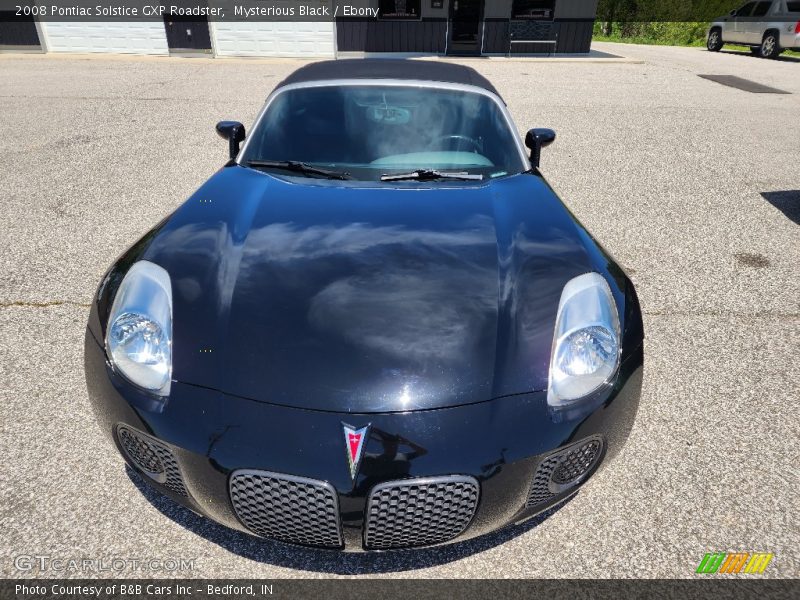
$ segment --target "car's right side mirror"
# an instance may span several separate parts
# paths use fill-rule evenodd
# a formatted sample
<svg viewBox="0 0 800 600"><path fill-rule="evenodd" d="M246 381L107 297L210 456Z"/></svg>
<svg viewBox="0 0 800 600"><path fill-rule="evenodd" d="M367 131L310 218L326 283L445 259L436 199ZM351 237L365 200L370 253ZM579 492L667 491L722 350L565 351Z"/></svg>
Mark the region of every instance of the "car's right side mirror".
<svg viewBox="0 0 800 600"><path fill-rule="evenodd" d="M217 133L223 138L229 140L229 155L231 159L235 159L239 151L239 143L245 139L245 128L242 123L235 121L219 121L216 126Z"/></svg>
<svg viewBox="0 0 800 600"><path fill-rule="evenodd" d="M532 166L538 168L540 164L541 149L549 145L555 141L556 137L556 133L554 130L545 128L534 128L527 132L525 140L525 145L531 150L530 159Z"/></svg>

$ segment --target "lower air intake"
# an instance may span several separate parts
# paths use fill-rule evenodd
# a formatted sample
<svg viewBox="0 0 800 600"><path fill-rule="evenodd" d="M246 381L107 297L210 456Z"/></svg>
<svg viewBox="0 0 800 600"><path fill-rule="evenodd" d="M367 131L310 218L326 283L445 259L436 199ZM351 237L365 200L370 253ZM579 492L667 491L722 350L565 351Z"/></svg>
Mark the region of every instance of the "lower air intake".
<svg viewBox="0 0 800 600"><path fill-rule="evenodd" d="M117 438L127 458L142 472L151 479L182 496L188 495L183 482L178 465L173 453L167 445L139 431L124 425L117 425Z"/></svg>
<svg viewBox="0 0 800 600"><path fill-rule="evenodd" d="M339 521L338 498L335 489L326 482L264 471L240 470L232 474L230 482L230 496L235 511L239 519L249 530L258 535L296 544L321 547L340 548L343 544Z"/></svg>
<svg viewBox="0 0 800 600"><path fill-rule="evenodd" d="M526 503L526 507L532 507L550 500L559 494L580 484L599 462L602 456L603 444L601 437L593 437L582 440L546 457L539 465L535 473Z"/></svg>
<svg viewBox="0 0 800 600"><path fill-rule="evenodd" d="M373 489L368 500L364 539L364 546L369 549L382 549L429 545L444 542L461 534L470 523L477 507L479 495L479 484L474 478L463 476L447 476L431 478L402 480L380 484Z"/></svg>

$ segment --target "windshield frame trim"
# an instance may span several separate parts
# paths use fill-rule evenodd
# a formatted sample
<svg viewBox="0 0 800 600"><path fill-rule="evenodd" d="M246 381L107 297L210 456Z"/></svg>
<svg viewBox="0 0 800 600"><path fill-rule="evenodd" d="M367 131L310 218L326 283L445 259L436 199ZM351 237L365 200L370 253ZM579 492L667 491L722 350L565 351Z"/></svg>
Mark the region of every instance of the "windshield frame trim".
<svg viewBox="0 0 800 600"><path fill-rule="evenodd" d="M239 166L248 167L241 160L245 155L255 132L259 127L261 122L270 106L280 95L286 92L300 89L326 87L363 86L417 87L460 91L479 94L492 100L498 107L515 142L521 162L521 172L525 172L531 169L530 161L515 124L505 104L499 96L484 88L472 85L424 80L398 79L381 79L377 78L363 79L345 79L324 80L310 81L286 85L275 89L267 98L264 105L258 114L242 147L235 160Z"/></svg>

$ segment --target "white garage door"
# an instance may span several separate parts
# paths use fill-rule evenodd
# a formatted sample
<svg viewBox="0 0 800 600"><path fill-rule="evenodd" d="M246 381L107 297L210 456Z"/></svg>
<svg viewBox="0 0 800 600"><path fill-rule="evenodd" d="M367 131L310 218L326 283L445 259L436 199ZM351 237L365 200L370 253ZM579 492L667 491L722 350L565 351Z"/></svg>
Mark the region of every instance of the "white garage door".
<svg viewBox="0 0 800 600"><path fill-rule="evenodd" d="M154 21L152 22L41 22L48 51L55 52L74 52L85 53L102 52L144 54L169 54L165 29L163 22Z"/></svg>
<svg viewBox="0 0 800 600"><path fill-rule="evenodd" d="M334 24L330 22L224 22L218 21L210 24L216 53L221 56L266 56L289 57L334 57Z"/></svg>

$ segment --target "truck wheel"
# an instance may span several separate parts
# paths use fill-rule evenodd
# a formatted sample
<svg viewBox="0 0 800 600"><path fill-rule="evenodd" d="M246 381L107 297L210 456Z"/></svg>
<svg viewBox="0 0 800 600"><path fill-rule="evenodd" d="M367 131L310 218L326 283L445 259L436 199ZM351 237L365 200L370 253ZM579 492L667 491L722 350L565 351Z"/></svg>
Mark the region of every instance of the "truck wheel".
<svg viewBox="0 0 800 600"><path fill-rule="evenodd" d="M712 52L718 52L723 46L723 42L721 34L721 30L718 28L713 28L709 33L707 41L707 49Z"/></svg>
<svg viewBox="0 0 800 600"><path fill-rule="evenodd" d="M770 59L779 57L781 51L778 36L773 30L765 34L760 48L762 57Z"/></svg>

